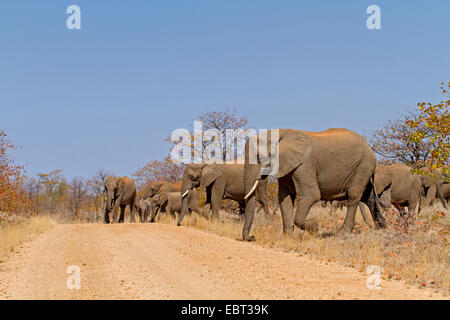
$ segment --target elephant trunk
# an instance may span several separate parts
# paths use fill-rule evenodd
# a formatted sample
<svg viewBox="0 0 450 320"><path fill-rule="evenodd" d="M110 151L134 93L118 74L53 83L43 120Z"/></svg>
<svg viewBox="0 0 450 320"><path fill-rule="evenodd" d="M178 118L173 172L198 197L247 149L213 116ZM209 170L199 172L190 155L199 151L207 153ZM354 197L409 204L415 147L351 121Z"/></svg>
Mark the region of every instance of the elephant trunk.
<svg viewBox="0 0 450 320"><path fill-rule="evenodd" d="M188 209L188 204L189 192L192 188L192 184L187 181L184 180L182 183L181 193L182 197L181 202L181 208L179 218L177 222L177 226L180 226L183 219Z"/></svg>
<svg viewBox="0 0 450 320"><path fill-rule="evenodd" d="M112 191L107 191L107 195L106 210L107 213L111 212L113 208L114 192Z"/></svg>
<svg viewBox="0 0 450 320"><path fill-rule="evenodd" d="M155 222L157 213L159 209L159 205L153 202L150 210L150 216L151 214L150 221L151 223Z"/></svg>
<svg viewBox="0 0 450 320"><path fill-rule="evenodd" d="M375 212L375 215L376 219L374 219L375 227L378 228L384 228L386 227L386 223L384 218L382 214L383 210L383 208L382 210L383 205L378 195L379 190L376 190L375 183L375 177L373 174L371 178L370 177L370 182L372 186L373 202L373 206L371 211Z"/></svg>
<svg viewBox="0 0 450 320"><path fill-rule="evenodd" d="M260 166L256 164L244 164L244 190L246 195L245 204L245 220L243 229L242 236L244 240L250 241L254 240L254 237L249 235L253 220L256 202L256 194L255 190L261 177L260 174Z"/></svg>

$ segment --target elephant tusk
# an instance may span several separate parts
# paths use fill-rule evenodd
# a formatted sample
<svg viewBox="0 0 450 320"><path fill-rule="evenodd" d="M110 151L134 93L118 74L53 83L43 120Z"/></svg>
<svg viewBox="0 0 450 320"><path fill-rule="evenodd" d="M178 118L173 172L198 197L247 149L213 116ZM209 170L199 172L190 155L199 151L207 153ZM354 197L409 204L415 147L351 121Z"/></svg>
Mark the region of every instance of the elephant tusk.
<svg viewBox="0 0 450 320"><path fill-rule="evenodd" d="M189 190L187 190L182 194L182 198L183 198L188 194Z"/></svg>
<svg viewBox="0 0 450 320"><path fill-rule="evenodd" d="M256 180L252 188L249 192L244 198L245 200L252 195L252 194L255 190L259 182L259 180Z"/></svg>

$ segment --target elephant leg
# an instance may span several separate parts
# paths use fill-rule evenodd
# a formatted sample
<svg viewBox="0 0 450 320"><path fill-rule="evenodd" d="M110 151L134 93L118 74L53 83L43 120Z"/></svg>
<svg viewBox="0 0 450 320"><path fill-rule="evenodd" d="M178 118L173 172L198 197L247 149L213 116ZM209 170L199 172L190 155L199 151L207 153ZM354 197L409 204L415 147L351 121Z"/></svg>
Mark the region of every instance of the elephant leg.
<svg viewBox="0 0 450 320"><path fill-rule="evenodd" d="M376 229L384 228L386 225L384 218L379 210L380 207L381 209L381 205L377 205L377 200L375 195L374 188L371 182L369 182L369 183L364 191L361 201L367 205L371 214Z"/></svg>
<svg viewBox="0 0 450 320"><path fill-rule="evenodd" d="M151 221L151 222L155 222L157 219L157 217L159 221L160 207L159 205L154 211L152 214Z"/></svg>
<svg viewBox="0 0 450 320"><path fill-rule="evenodd" d="M259 202L261 205L263 209L265 217L268 218L272 217L271 216L269 208L269 205L267 201L261 200Z"/></svg>
<svg viewBox="0 0 450 320"><path fill-rule="evenodd" d="M363 203L361 202L360 201L358 205L360 210L360 211L364 221L368 227L369 225L370 229L372 227L370 223L369 219L367 215L366 210Z"/></svg>
<svg viewBox="0 0 450 320"><path fill-rule="evenodd" d="M407 215L407 211L406 211L404 206L403 205L395 204L394 205L394 206L399 213L401 217L405 217L403 216Z"/></svg>
<svg viewBox="0 0 450 320"><path fill-rule="evenodd" d="M240 201L239 203L238 201L239 207L239 221L244 221L245 213L245 202Z"/></svg>
<svg viewBox="0 0 450 320"><path fill-rule="evenodd" d="M136 222L135 219L135 206L136 208L135 200L136 196L134 196L130 204L130 221L131 223L135 223ZM142 219L141 220L142 222Z"/></svg>
<svg viewBox="0 0 450 320"><path fill-rule="evenodd" d="M318 228L305 220L313 204L321 200L321 195L317 180L316 171L312 164L307 165L309 166L299 166L294 172L292 178L295 190L295 198L296 212L294 218L294 224L301 229L315 232Z"/></svg>
<svg viewBox="0 0 450 320"><path fill-rule="evenodd" d="M296 195L296 212L294 218L294 224L302 230L306 230L312 232L317 232L317 227L314 223L306 222L306 218L313 204L319 201L316 197L308 196L302 196Z"/></svg>
<svg viewBox="0 0 450 320"><path fill-rule="evenodd" d="M211 201L212 217L216 219L218 219L219 218L220 204L224 194L225 186L215 183L214 184L211 190Z"/></svg>
<svg viewBox="0 0 450 320"><path fill-rule="evenodd" d="M166 208L166 211L170 217L175 218L176 216L176 214L174 210L173 205L171 202Z"/></svg>
<svg viewBox="0 0 450 320"><path fill-rule="evenodd" d="M339 232L352 232L355 224L355 217L357 208L359 203L364 196L367 189L367 181L371 185L370 181L370 177L367 177L367 171L362 168L355 174L353 179L353 183L349 186L347 194L348 198L346 205L347 205L347 210L345 219L344 223ZM361 181L365 181L363 180L367 179L366 186L362 185Z"/></svg>
<svg viewBox="0 0 450 320"><path fill-rule="evenodd" d="M204 207L202 208L202 212L203 218L204 216L207 220L209 218L210 214L210 205L211 207L210 203L205 203Z"/></svg>
<svg viewBox="0 0 450 320"><path fill-rule="evenodd" d="M293 213L293 201L290 193L287 187L282 185L279 180L278 197L279 205L281 213L283 226L283 233L288 235L292 235L294 226Z"/></svg>
<svg viewBox="0 0 450 320"><path fill-rule="evenodd" d="M122 197L118 197L120 198L116 199L115 204L117 204L118 205L114 205L113 210L113 219L112 217L113 223L117 223L118 221L118 213L120 204Z"/></svg>
<svg viewBox="0 0 450 320"><path fill-rule="evenodd" d="M412 199L408 200L408 215L410 215L411 216L416 214L416 209L418 206L418 200L416 199Z"/></svg>
<svg viewBox="0 0 450 320"><path fill-rule="evenodd" d="M105 209L104 222L105 224L109 224L110 222L109 212L105 212L107 211Z"/></svg>
<svg viewBox="0 0 450 320"><path fill-rule="evenodd" d="M337 211L338 203L337 201L331 201L330 204L330 213L328 214L333 215L335 215L336 211Z"/></svg>
<svg viewBox="0 0 450 320"><path fill-rule="evenodd" d="M271 216L269 208L269 201L267 195L268 195L267 190L267 179L265 179L261 181L256 190L257 200L261 206L264 211L264 214L266 218L270 218Z"/></svg>
<svg viewBox="0 0 450 320"><path fill-rule="evenodd" d="M342 227L341 228L339 232L352 232L353 229L355 224L355 218L357 207L358 207L359 199L348 200L346 216Z"/></svg>
<svg viewBox="0 0 450 320"><path fill-rule="evenodd" d="M125 205L121 205L120 208L120 214L119 221L117 222L121 223L124 223L125 210L126 206Z"/></svg>

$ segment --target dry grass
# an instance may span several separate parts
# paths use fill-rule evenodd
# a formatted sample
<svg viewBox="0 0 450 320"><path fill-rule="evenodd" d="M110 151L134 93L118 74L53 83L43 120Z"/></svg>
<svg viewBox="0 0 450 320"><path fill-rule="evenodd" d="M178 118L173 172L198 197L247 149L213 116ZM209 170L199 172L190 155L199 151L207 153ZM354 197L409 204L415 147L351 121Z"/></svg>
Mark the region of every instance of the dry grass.
<svg viewBox="0 0 450 320"><path fill-rule="evenodd" d="M256 244L283 251L291 251L311 255L328 262L337 262L357 269L362 272L366 271L367 266L376 265L382 267L382 278L389 279L403 280L407 283L421 287L433 288L437 291L448 295L450 291L450 263L449 252L450 230L450 214L439 207L428 208L412 221L399 216L397 212L389 212L385 214L388 224L388 228L384 230L378 230L372 229L365 225L359 213L354 233L343 236L336 236L335 233L342 224L345 216L345 210L339 210L332 216L327 208L315 207L311 211L308 217L316 220L320 227L318 233L312 234L295 228L294 237L287 237L282 234L281 219L279 214L270 221L264 218L262 212L255 217L252 232L256 237ZM194 214L184 218L183 225L197 228L233 239L241 239L241 234L243 222L223 212L220 220L209 220ZM164 214L160 222L171 224L175 224L176 220Z"/></svg>
<svg viewBox="0 0 450 320"><path fill-rule="evenodd" d="M0 227L0 258L3 258L13 251L15 247L19 244L32 239L37 235L42 233L52 228L56 224L53 220L47 216L37 216L26 219L19 222L11 224L5 224Z"/></svg>

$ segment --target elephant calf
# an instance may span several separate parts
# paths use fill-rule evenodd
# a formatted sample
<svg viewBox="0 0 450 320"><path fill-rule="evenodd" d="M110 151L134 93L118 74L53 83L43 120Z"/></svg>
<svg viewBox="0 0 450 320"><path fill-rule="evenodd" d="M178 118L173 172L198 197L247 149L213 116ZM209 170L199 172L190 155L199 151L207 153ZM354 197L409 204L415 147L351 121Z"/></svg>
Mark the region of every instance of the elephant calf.
<svg viewBox="0 0 450 320"><path fill-rule="evenodd" d="M136 210L138 213L140 217L140 221L143 222L147 222L149 214L151 214L152 210L152 204L150 200L148 199L140 199L137 203Z"/></svg>
<svg viewBox="0 0 450 320"><path fill-rule="evenodd" d="M375 188L379 196L382 203L389 207L393 205L400 209L401 214L405 214L404 206L408 206L408 213L413 214L418 206L420 211L420 205L422 189L422 184L421 179L418 175L411 173L412 168L403 164L394 164L396 165L377 166L375 172Z"/></svg>
<svg viewBox="0 0 450 320"><path fill-rule="evenodd" d="M166 212L175 218L175 212L180 214L182 206L182 200L181 193L177 192L168 193L167 198L168 198L167 203ZM198 197L197 192L194 188L187 197L187 209L190 215L194 210L198 214L200 214L200 210L198 206Z"/></svg>
<svg viewBox="0 0 450 320"><path fill-rule="evenodd" d="M167 213L174 217L176 213L180 213L182 206L182 197L180 192L163 192L152 198L153 202L152 215L152 222L156 219L158 212L161 212L161 216L163 213ZM188 193L190 194L186 197L187 203L187 209L189 214L193 211L200 214L200 210L198 206L198 194L195 189Z"/></svg>

